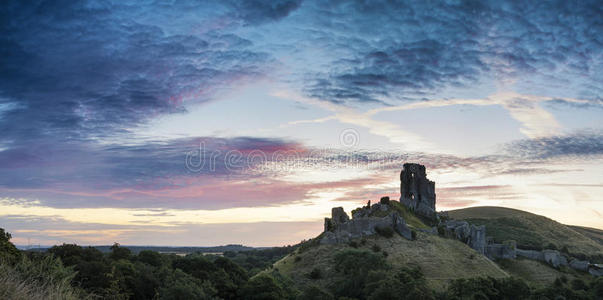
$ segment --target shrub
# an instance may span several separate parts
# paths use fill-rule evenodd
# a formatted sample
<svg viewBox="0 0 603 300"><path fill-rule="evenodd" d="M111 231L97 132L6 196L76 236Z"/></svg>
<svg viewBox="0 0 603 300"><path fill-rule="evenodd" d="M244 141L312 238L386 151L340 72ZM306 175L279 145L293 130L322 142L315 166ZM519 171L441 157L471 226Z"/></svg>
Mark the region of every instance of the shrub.
<svg viewBox="0 0 603 300"><path fill-rule="evenodd" d="M393 236L394 232L394 230L390 227L376 227L375 230L378 234L382 236L387 238L391 238Z"/></svg>
<svg viewBox="0 0 603 300"><path fill-rule="evenodd" d="M384 251L382 251L382 255L385 257L389 256L388 255L388 251L387 253L384 249Z"/></svg>
<svg viewBox="0 0 603 300"><path fill-rule="evenodd" d="M335 299L333 295L326 291L315 285L310 285L295 299L300 300L333 300Z"/></svg>
<svg viewBox="0 0 603 300"><path fill-rule="evenodd" d="M302 259L302 257L298 255L299 256L295 256L294 261L295 262L300 262Z"/></svg>
<svg viewBox="0 0 603 300"><path fill-rule="evenodd" d="M571 286L573 290L584 290L588 289L588 288L584 281L580 279L575 279L571 281Z"/></svg>
<svg viewBox="0 0 603 300"><path fill-rule="evenodd" d="M412 240L416 240L417 236L417 234L415 230L411 230L411 236Z"/></svg>
<svg viewBox="0 0 603 300"><path fill-rule="evenodd" d="M247 299L251 300L256 299L269 300L273 299L275 300L286 299L287 297L286 291L282 288L278 282L271 276L266 274L262 274L252 278L242 287L241 291L241 295L243 299Z"/></svg>
<svg viewBox="0 0 603 300"><path fill-rule="evenodd" d="M479 276L478 278L462 279L453 280L450 284L447 291L447 298L458 299L527 299L531 293L529 286L523 281L519 279L511 277L512 278L497 279L489 277L485 278Z"/></svg>
<svg viewBox="0 0 603 300"><path fill-rule="evenodd" d="M355 241L350 241L348 245L351 247L356 248L360 247L359 246L357 242Z"/></svg>
<svg viewBox="0 0 603 300"><path fill-rule="evenodd" d="M374 244L371 248L373 252L380 252L381 250L380 246L379 246L375 244L375 246Z"/></svg>
<svg viewBox="0 0 603 300"><path fill-rule="evenodd" d="M6 232L5 232L3 228L0 228L0 258L7 259L5 260L15 261L19 258L20 254L20 251L9 241L12 237L10 233Z"/></svg>
<svg viewBox="0 0 603 300"><path fill-rule="evenodd" d="M0 299L73 299L85 299L89 298L84 292L71 286L72 281L75 276L73 269L64 267L60 260L48 255L34 261L26 257L22 257L20 261L13 265L0 263Z"/></svg>
<svg viewBox="0 0 603 300"><path fill-rule="evenodd" d="M369 271L384 268L386 265L385 259L381 256L365 250L348 249L338 252L335 256L335 270L344 274L362 273L362 272L366 273Z"/></svg>
<svg viewBox="0 0 603 300"><path fill-rule="evenodd" d="M322 271L318 268L314 268L308 275L309 278L312 279L318 279L322 278Z"/></svg>
<svg viewBox="0 0 603 300"><path fill-rule="evenodd" d="M558 250L557 246L555 244L551 243L548 244L548 245L544 247L544 249L557 250Z"/></svg>
<svg viewBox="0 0 603 300"><path fill-rule="evenodd" d="M443 225L439 225L437 228L438 235L443 237L446 236L446 232L444 227Z"/></svg>

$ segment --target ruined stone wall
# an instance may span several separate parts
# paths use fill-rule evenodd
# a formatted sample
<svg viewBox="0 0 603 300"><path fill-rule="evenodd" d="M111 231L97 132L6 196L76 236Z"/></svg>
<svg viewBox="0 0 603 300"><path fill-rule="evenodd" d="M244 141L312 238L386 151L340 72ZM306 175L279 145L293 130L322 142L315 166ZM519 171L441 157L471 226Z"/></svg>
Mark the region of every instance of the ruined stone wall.
<svg viewBox="0 0 603 300"><path fill-rule="evenodd" d="M435 183L427 179L425 166L419 164L409 163L405 163L400 176L401 183L400 190L401 195L400 202L413 210L417 214L432 219L437 219L435 207L436 198L435 189Z"/></svg>
<svg viewBox="0 0 603 300"><path fill-rule="evenodd" d="M324 244L346 243L353 239L376 234L378 229L387 227L391 228L400 235L408 239L412 239L412 232L407 226L404 220L398 213L393 211L386 216L382 217L375 217L371 216L371 212L381 211L388 212L390 207L386 204L379 203L371 206L363 208L355 212L351 220L341 207L332 208L332 218L325 218L325 223L323 237L320 242Z"/></svg>

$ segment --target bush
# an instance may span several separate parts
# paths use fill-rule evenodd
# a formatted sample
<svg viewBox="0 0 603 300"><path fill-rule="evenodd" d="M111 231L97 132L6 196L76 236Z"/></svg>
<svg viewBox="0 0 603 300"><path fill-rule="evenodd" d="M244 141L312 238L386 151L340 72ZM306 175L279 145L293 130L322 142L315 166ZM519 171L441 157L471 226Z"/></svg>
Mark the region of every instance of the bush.
<svg viewBox="0 0 603 300"><path fill-rule="evenodd" d="M350 241L348 245L351 247L356 248L360 247L359 246L359 244L355 241Z"/></svg>
<svg viewBox="0 0 603 300"><path fill-rule="evenodd" d="M333 295L326 291L315 285L310 285L295 299L300 300L333 300L335 299Z"/></svg>
<svg viewBox="0 0 603 300"><path fill-rule="evenodd" d="M412 240L416 240L417 236L417 234L415 230L412 230L411 232L411 236Z"/></svg>
<svg viewBox="0 0 603 300"><path fill-rule="evenodd" d="M551 243L550 243L543 248L545 249L554 250L558 250L557 246L555 244Z"/></svg>
<svg viewBox="0 0 603 300"><path fill-rule="evenodd" d="M4 263L0 263L0 299L35 299L85 299L90 298L84 292L71 286L72 281L75 276L73 269L64 267L59 259L57 259L52 256L45 256L35 260L32 260L24 256L21 260L13 265L9 265Z"/></svg>
<svg viewBox="0 0 603 300"><path fill-rule="evenodd" d="M511 277L512 278L497 279L489 277L486 278L480 277L479 278L461 279L457 279L452 281L448 288L446 298L461 299L528 299L531 293L529 286L523 281L519 279Z"/></svg>
<svg viewBox="0 0 603 300"><path fill-rule="evenodd" d="M365 273L371 270L383 269L386 265L385 259L381 256L365 250L348 249L338 252L335 256L335 270L344 274L351 274L364 272Z"/></svg>
<svg viewBox="0 0 603 300"><path fill-rule="evenodd" d="M272 276L265 274L261 274L252 278L242 287L241 291L241 295L243 299L255 300L273 300L287 299L287 293L278 283Z"/></svg>
<svg viewBox="0 0 603 300"><path fill-rule="evenodd" d="M299 256L295 256L294 261L295 262L300 262L302 259L302 257L298 255Z"/></svg>
<svg viewBox="0 0 603 300"><path fill-rule="evenodd" d="M378 234L382 236L387 238L391 238L393 236L394 232L393 228L389 227L376 227L375 230Z"/></svg>
<svg viewBox="0 0 603 300"><path fill-rule="evenodd" d="M372 246L371 249L373 252L380 252L381 250L380 246L379 246L375 244L375 245Z"/></svg>
<svg viewBox="0 0 603 300"><path fill-rule="evenodd" d="M419 269L413 269L403 268L394 274L384 272L374 271L369 274L364 291L364 296L368 299L423 299L433 299L434 295L428 287L423 275Z"/></svg>
<svg viewBox="0 0 603 300"><path fill-rule="evenodd" d="M318 268L314 268L308 275L309 278L312 279L318 279L322 278L322 273L320 269Z"/></svg>
<svg viewBox="0 0 603 300"><path fill-rule="evenodd" d="M20 257L20 251L9 241L12 237L10 233L6 232L5 232L3 228L0 228L0 258L14 262Z"/></svg>
<svg viewBox="0 0 603 300"><path fill-rule="evenodd" d="M580 279L575 279L571 281L571 286L573 290L584 290L588 289L588 288L584 281Z"/></svg>
<svg viewBox="0 0 603 300"><path fill-rule="evenodd" d="M444 226L443 225L439 225L437 228L438 235L443 237L446 236L446 231Z"/></svg>

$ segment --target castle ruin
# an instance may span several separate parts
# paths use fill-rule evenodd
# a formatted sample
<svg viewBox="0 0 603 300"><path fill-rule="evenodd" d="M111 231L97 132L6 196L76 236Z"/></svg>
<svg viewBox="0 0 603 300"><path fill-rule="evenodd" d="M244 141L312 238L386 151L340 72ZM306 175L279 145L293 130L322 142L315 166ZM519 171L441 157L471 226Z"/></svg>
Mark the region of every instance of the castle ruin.
<svg viewBox="0 0 603 300"><path fill-rule="evenodd" d="M435 208L436 199L435 188L435 183L427 179L425 166L414 163L404 163L400 176L401 183L400 190L401 195L400 202L412 210L418 215L431 219L437 219L437 216Z"/></svg>
<svg viewBox="0 0 603 300"><path fill-rule="evenodd" d="M324 218L324 229L320 239L320 244L330 244L347 243L355 239L376 234L382 234L388 230L393 234L394 232L409 240L415 240L417 231L457 239L473 249L478 253L490 259L514 259L518 257L545 262L556 268L563 266L590 273L594 276L603 276L603 266L574 258L554 250L545 249L541 251L518 249L515 241L505 241L501 243L494 243L488 240L485 225L476 226L464 220L458 220L450 219L445 212L439 216L435 209L436 196L435 191L435 183L427 179L425 166L413 163L404 163L400 176L400 203L397 204L388 197L382 197L379 203L371 205L370 200L366 206L353 210L351 219L342 207L336 207L331 210L331 218ZM403 205L417 215L427 219L433 224L438 224L430 229L409 227L402 216L404 212L399 210L399 204Z"/></svg>

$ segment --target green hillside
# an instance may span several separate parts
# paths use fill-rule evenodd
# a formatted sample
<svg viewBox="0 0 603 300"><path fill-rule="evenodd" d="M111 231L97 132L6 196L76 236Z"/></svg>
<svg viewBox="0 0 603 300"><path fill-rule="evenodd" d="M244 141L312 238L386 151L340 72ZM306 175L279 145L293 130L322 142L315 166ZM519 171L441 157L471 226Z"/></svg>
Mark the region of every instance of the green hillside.
<svg viewBox="0 0 603 300"><path fill-rule="evenodd" d="M372 251L378 250L378 254L387 253L386 260L392 267L392 272L401 267L419 267L425 276L429 286L437 290L443 290L451 279L487 276L498 278L508 277L507 273L502 270L494 263L459 241L436 236L419 232L415 241L409 241L395 234L391 239L378 236L367 237L363 242L357 242L358 249ZM276 263L273 268L289 278L300 288L311 283L327 288L337 280L338 275L333 268L334 256L339 252L346 249L351 249L350 245L344 244L336 245L316 245L305 250L301 248ZM312 279L308 276L314 269L318 269L323 274L321 279Z"/></svg>
<svg viewBox="0 0 603 300"><path fill-rule="evenodd" d="M587 227L575 226L569 225L567 226L571 228L589 238L590 238L599 244L603 246L603 230Z"/></svg>
<svg viewBox="0 0 603 300"><path fill-rule="evenodd" d="M576 279L587 281L592 279L591 275L583 272L579 272L567 267L558 270L543 262L519 258L517 259L500 259L496 261L499 266L510 275L515 277L520 278L529 284L534 287L543 287L552 284L557 278L561 278L563 276L567 277L569 281Z"/></svg>
<svg viewBox="0 0 603 300"><path fill-rule="evenodd" d="M495 242L502 242L506 240L516 240L519 248L530 249L543 249L548 248L557 249L576 257L589 259L599 263L603 258L603 246L592 237L600 236L594 230L587 234L585 229L577 229L573 227L567 226L545 217L520 210L500 207L472 207L463 209L448 211L450 218L466 220L471 224L480 225L486 225L487 235L492 237Z"/></svg>

